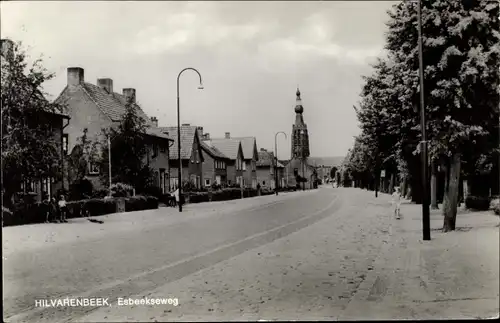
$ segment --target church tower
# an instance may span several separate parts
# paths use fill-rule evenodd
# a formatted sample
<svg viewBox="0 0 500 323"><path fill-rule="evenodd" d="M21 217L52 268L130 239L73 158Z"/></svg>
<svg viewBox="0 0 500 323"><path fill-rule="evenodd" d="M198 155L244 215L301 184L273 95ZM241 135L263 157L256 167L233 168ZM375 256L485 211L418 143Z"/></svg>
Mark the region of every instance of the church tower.
<svg viewBox="0 0 500 323"><path fill-rule="evenodd" d="M300 91L297 87L296 98L296 103L295 110L296 114L295 123L292 128L291 153L291 157L297 159L305 159L310 156L309 144L309 140L307 126L304 122L303 115L304 108L302 107L301 95Z"/></svg>

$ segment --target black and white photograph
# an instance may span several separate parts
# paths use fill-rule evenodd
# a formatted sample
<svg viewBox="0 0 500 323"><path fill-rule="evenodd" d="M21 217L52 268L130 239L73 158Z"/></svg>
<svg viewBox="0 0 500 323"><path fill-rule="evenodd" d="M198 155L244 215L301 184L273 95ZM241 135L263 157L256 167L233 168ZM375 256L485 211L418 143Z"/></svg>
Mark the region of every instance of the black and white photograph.
<svg viewBox="0 0 500 323"><path fill-rule="evenodd" d="M0 6L2 267L3 321L12 323L97 322L390 321L499 319L500 304L500 2L492 0L282 1L1 1Z"/></svg>

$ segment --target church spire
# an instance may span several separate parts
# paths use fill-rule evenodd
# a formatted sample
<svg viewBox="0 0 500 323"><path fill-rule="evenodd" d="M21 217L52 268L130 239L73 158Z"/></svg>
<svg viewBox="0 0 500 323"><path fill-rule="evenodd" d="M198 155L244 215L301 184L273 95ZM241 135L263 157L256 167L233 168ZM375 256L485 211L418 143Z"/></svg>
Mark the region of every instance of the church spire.
<svg viewBox="0 0 500 323"><path fill-rule="evenodd" d="M297 87L296 97L296 101L295 112L299 114L302 114L304 109L303 108L301 99L300 95L301 95L299 88Z"/></svg>

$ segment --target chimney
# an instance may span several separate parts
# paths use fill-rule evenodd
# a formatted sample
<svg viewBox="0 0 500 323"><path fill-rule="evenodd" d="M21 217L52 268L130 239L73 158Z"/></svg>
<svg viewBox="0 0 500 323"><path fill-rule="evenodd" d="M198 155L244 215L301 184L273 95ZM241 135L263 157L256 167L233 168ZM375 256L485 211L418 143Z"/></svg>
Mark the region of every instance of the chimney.
<svg viewBox="0 0 500 323"><path fill-rule="evenodd" d="M152 123L153 123L155 127L158 127L158 119L155 117L151 117L150 119Z"/></svg>
<svg viewBox="0 0 500 323"><path fill-rule="evenodd" d="M8 39L2 39L1 42L1 56L2 56L6 58L14 53L14 43L12 40Z"/></svg>
<svg viewBox="0 0 500 323"><path fill-rule="evenodd" d="M230 139L230 132L225 132L225 137L226 139Z"/></svg>
<svg viewBox="0 0 500 323"><path fill-rule="evenodd" d="M105 89L108 93L112 94L113 92L113 80L108 78L104 78L102 79L98 79L97 81L97 85L101 88Z"/></svg>
<svg viewBox="0 0 500 323"><path fill-rule="evenodd" d="M206 140L210 140L210 134L209 133L205 133L203 136L203 139Z"/></svg>
<svg viewBox="0 0 500 323"><path fill-rule="evenodd" d="M188 123L184 123L186 124L182 124L181 126L190 126L190 124Z"/></svg>
<svg viewBox="0 0 500 323"><path fill-rule="evenodd" d="M127 101L127 102L131 101L131 103L136 103L136 90L133 88L124 88L122 91L122 92L125 97ZM111 82L111 88L112 86L112 80Z"/></svg>
<svg viewBox="0 0 500 323"><path fill-rule="evenodd" d="M76 86L84 83L84 69L79 67L71 67L67 68L67 85L70 86Z"/></svg>

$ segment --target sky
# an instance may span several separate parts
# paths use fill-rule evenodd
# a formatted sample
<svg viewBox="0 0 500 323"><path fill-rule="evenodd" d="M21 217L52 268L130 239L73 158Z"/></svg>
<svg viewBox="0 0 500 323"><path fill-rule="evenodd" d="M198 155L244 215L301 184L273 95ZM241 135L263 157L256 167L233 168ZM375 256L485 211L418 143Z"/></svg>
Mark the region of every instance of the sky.
<svg viewBox="0 0 500 323"><path fill-rule="evenodd" d="M288 138L278 136L278 158L290 158L290 136L295 117L295 93L298 85L301 92L305 120L309 132L311 156L344 156L360 131L353 106L358 102L364 75L370 75L375 58L382 56L388 11L397 2L371 1L295 1L270 2L258 1L225 2L71 1L25 1L7 2L1 1L1 37L21 41L32 59L42 57L45 67L57 76L43 87L54 100L67 83L66 68L79 66L85 70L85 82L96 84L97 78L112 78L115 92L121 93L122 88L135 88L138 102L147 114L158 118L160 126L176 126L176 82L179 71L187 67L197 68L203 77L204 90L198 90L198 76L192 71L184 72L180 80L181 123L202 126L211 137L223 137L226 131L233 136L256 136L258 148L274 149L275 132L284 131Z"/></svg>

